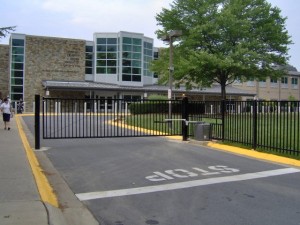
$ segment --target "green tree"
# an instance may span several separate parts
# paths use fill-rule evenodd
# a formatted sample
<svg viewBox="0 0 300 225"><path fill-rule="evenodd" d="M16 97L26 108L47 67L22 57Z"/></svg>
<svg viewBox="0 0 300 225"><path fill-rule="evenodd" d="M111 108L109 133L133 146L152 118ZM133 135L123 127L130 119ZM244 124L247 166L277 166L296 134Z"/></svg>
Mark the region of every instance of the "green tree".
<svg viewBox="0 0 300 225"><path fill-rule="evenodd" d="M11 26L9 27L0 27L0 39L6 37L11 31L15 31L16 26Z"/></svg>
<svg viewBox="0 0 300 225"><path fill-rule="evenodd" d="M188 88L195 84L199 86L209 86L214 82L221 84L221 91L222 99L226 99L226 86L236 80L261 79L271 75L274 77L282 75L283 71L274 69L274 65L286 65L288 58L288 45L292 44L290 37L285 27L286 18L284 18L280 15L281 11L278 7L273 7L265 0L174 0L169 9L163 8L161 12L155 16L158 23L162 28L156 31L157 36L160 37L172 30L182 30L183 34L178 42L174 42L174 79L177 83L184 82ZM168 59L169 55L167 50L163 50L158 60L153 61L152 69L166 80L168 73Z"/></svg>

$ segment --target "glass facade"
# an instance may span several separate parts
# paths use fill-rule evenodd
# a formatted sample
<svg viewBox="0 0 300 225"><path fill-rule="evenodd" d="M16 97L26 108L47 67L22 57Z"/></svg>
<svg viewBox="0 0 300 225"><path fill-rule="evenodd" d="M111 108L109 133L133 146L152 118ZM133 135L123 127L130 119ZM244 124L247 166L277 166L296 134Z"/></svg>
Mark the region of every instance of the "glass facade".
<svg viewBox="0 0 300 225"><path fill-rule="evenodd" d="M86 52L85 67L85 74L93 74L93 46L86 46Z"/></svg>
<svg viewBox="0 0 300 225"><path fill-rule="evenodd" d="M144 36L143 34L122 31L118 33L94 33L94 65L93 69L95 82L100 82L116 84L120 84L138 86L142 86L145 84L153 84L155 81L153 72L150 71L150 63L154 57L153 39Z"/></svg>
<svg viewBox="0 0 300 225"><path fill-rule="evenodd" d="M126 37L122 37L122 81L137 82L141 82L142 70L142 39L136 38Z"/></svg>
<svg viewBox="0 0 300 225"><path fill-rule="evenodd" d="M97 38L96 43L96 73L99 74L115 74L117 73L118 61L117 52L118 54L118 39L116 38Z"/></svg>
<svg viewBox="0 0 300 225"><path fill-rule="evenodd" d="M147 76L152 77L153 75L152 71L151 73L149 66L150 68L150 63L153 59L153 44L148 42L144 42L144 76Z"/></svg>
<svg viewBox="0 0 300 225"><path fill-rule="evenodd" d="M24 48L25 44L25 40L20 38L12 38L11 41L11 57L10 64L11 62L10 69L11 67L10 74L10 96L12 101L18 101L23 98L24 90L24 56L25 52Z"/></svg>

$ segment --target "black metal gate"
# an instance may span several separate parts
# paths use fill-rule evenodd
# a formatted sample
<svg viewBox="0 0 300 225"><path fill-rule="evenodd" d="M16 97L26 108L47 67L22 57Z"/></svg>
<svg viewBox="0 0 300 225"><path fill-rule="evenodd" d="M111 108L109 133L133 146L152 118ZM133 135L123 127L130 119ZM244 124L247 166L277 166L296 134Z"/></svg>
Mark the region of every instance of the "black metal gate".
<svg viewBox="0 0 300 225"><path fill-rule="evenodd" d="M47 139L85 138L125 137L158 136L166 136L183 135L185 127L184 119L185 113L182 100L140 100L130 101L122 99L77 99L55 98L47 98L43 97L41 105L36 105L36 115L41 113L37 111L42 109L42 138ZM36 103L40 101L36 98Z"/></svg>

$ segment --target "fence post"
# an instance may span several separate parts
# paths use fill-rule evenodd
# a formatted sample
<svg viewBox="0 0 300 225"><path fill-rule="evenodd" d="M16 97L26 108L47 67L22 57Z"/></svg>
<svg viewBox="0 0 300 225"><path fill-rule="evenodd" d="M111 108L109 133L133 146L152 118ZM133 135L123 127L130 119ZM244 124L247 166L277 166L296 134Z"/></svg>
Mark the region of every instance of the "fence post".
<svg viewBox="0 0 300 225"><path fill-rule="evenodd" d="M35 149L40 149L40 95L35 95Z"/></svg>
<svg viewBox="0 0 300 225"><path fill-rule="evenodd" d="M188 137L188 124L187 122L189 118L188 111L188 99L185 95L182 100L182 139L183 141L187 141Z"/></svg>
<svg viewBox="0 0 300 225"><path fill-rule="evenodd" d="M252 148L255 150L257 147L257 116L258 112L257 108L258 110L257 103L258 103L257 100L254 100L253 103L253 135Z"/></svg>
<svg viewBox="0 0 300 225"><path fill-rule="evenodd" d="M221 136L223 137L221 137L223 142L224 142L225 136L225 119L226 107L225 103L226 105L226 100L221 100L221 114L222 124L221 133L222 131Z"/></svg>

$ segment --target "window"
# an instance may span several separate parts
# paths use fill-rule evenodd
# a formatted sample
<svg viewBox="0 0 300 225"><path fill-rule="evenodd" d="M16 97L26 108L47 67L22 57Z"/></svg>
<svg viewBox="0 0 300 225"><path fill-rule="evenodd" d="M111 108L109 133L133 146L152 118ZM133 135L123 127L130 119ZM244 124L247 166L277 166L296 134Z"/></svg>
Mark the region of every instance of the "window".
<svg viewBox="0 0 300 225"><path fill-rule="evenodd" d="M15 62L19 62L23 63L24 61L24 56L22 55L12 55L12 61Z"/></svg>
<svg viewBox="0 0 300 225"><path fill-rule="evenodd" d="M24 52L24 47L12 47L12 54L22 54L23 56Z"/></svg>
<svg viewBox="0 0 300 225"><path fill-rule="evenodd" d="M116 52L117 50L117 46L115 45L108 45L107 48L107 52Z"/></svg>
<svg viewBox="0 0 300 225"><path fill-rule="evenodd" d="M141 81L142 71L142 39L138 38L123 37L122 40L122 81L126 81L139 82Z"/></svg>
<svg viewBox="0 0 300 225"><path fill-rule="evenodd" d="M10 83L10 87L11 99L14 101L19 100L21 97L23 100L23 96L24 70L24 57L25 49L24 47L25 43L25 39L20 39L12 38L11 45L12 45L11 50L11 65L10 76L11 74Z"/></svg>
<svg viewBox="0 0 300 225"><path fill-rule="evenodd" d="M153 44L149 42L144 42L144 68L143 72L144 76L154 77L152 76L154 76L153 72L152 72L149 70L151 61L152 61L154 56L153 51Z"/></svg>
<svg viewBox="0 0 300 225"><path fill-rule="evenodd" d="M97 38L97 44L96 63L97 61L96 70L97 74L116 74L117 70L118 61L117 57L118 47L118 39L116 38Z"/></svg>
<svg viewBox="0 0 300 225"><path fill-rule="evenodd" d="M11 76L14 77L22 78L23 76L23 71L12 70L11 72Z"/></svg>
<svg viewBox="0 0 300 225"><path fill-rule="evenodd" d="M93 74L93 46L90 46L86 45L86 50L85 57L86 55L85 62L85 74Z"/></svg>
<svg viewBox="0 0 300 225"><path fill-rule="evenodd" d="M298 85L298 78L292 78L291 83L294 85Z"/></svg>
<svg viewBox="0 0 300 225"><path fill-rule="evenodd" d="M106 45L97 45L97 51L100 52L106 52Z"/></svg>
<svg viewBox="0 0 300 225"><path fill-rule="evenodd" d="M134 38L132 39L133 45L141 45L141 39Z"/></svg>
<svg viewBox="0 0 300 225"><path fill-rule="evenodd" d="M97 38L97 45L102 44L106 44L106 38Z"/></svg>
<svg viewBox="0 0 300 225"><path fill-rule="evenodd" d="M278 82L276 78L271 78L270 81L272 83L277 83Z"/></svg>
<svg viewBox="0 0 300 225"><path fill-rule="evenodd" d="M106 53L97 53L97 59L106 59L107 55L106 57Z"/></svg>
<svg viewBox="0 0 300 225"><path fill-rule="evenodd" d="M281 80L281 88L288 88L288 77L282 77Z"/></svg>
<svg viewBox="0 0 300 225"><path fill-rule="evenodd" d="M130 102L139 101L141 100L141 96L137 95L124 95L123 98L126 102Z"/></svg>
<svg viewBox="0 0 300 225"><path fill-rule="evenodd" d="M86 52L93 52L93 46L86 46Z"/></svg>
<svg viewBox="0 0 300 225"><path fill-rule="evenodd" d="M123 51L130 51L128 52L132 51L132 46L131 45L127 45L123 44Z"/></svg>
<svg viewBox="0 0 300 225"><path fill-rule="evenodd" d="M107 66L114 67L116 67L116 60L107 60Z"/></svg>
<svg viewBox="0 0 300 225"><path fill-rule="evenodd" d="M92 67L92 61L90 60L86 60L85 66L88 67Z"/></svg>
<svg viewBox="0 0 300 225"><path fill-rule="evenodd" d="M106 72L106 68L104 67L97 67L96 71L98 75L99 74L105 74Z"/></svg>
<svg viewBox="0 0 300 225"><path fill-rule="evenodd" d="M117 59L117 54L115 53L107 53L107 59Z"/></svg>
<svg viewBox="0 0 300 225"><path fill-rule="evenodd" d="M270 78L270 86L274 88L277 87L278 87L278 82L277 78Z"/></svg>
<svg viewBox="0 0 300 225"><path fill-rule="evenodd" d="M107 38L107 44L112 44L116 45L117 43L117 39L115 38Z"/></svg>
<svg viewBox="0 0 300 225"><path fill-rule="evenodd" d="M11 89L12 92L17 93L23 93L23 86L12 86Z"/></svg>
<svg viewBox="0 0 300 225"><path fill-rule="evenodd" d="M132 44L132 38L127 37L123 37L123 43Z"/></svg>
<svg viewBox="0 0 300 225"><path fill-rule="evenodd" d="M16 63L12 62L11 66L12 64L12 69L19 70L23 70L23 63Z"/></svg>
<svg viewBox="0 0 300 225"><path fill-rule="evenodd" d="M23 85L23 79L17 78L12 78L11 80L11 84L14 85Z"/></svg>
<svg viewBox="0 0 300 225"><path fill-rule="evenodd" d="M291 82L293 90L294 89L298 89L298 78L291 78Z"/></svg>
<svg viewBox="0 0 300 225"><path fill-rule="evenodd" d="M131 75L127 75L123 74L122 76L122 80L125 81L131 81Z"/></svg>
<svg viewBox="0 0 300 225"><path fill-rule="evenodd" d="M129 60L123 59L123 61L122 65L125 66L131 66L131 60Z"/></svg>
<svg viewBox="0 0 300 225"><path fill-rule="evenodd" d="M97 62L97 66L106 66L106 60L98 60Z"/></svg>
<svg viewBox="0 0 300 225"><path fill-rule="evenodd" d="M284 84L288 84L288 78L286 77L282 77L281 79L281 83Z"/></svg>
<svg viewBox="0 0 300 225"><path fill-rule="evenodd" d="M117 70L116 71L116 67L107 67L107 74L116 74Z"/></svg>
<svg viewBox="0 0 300 225"><path fill-rule="evenodd" d="M22 46L23 48L24 44L24 39L12 39L12 46Z"/></svg>

